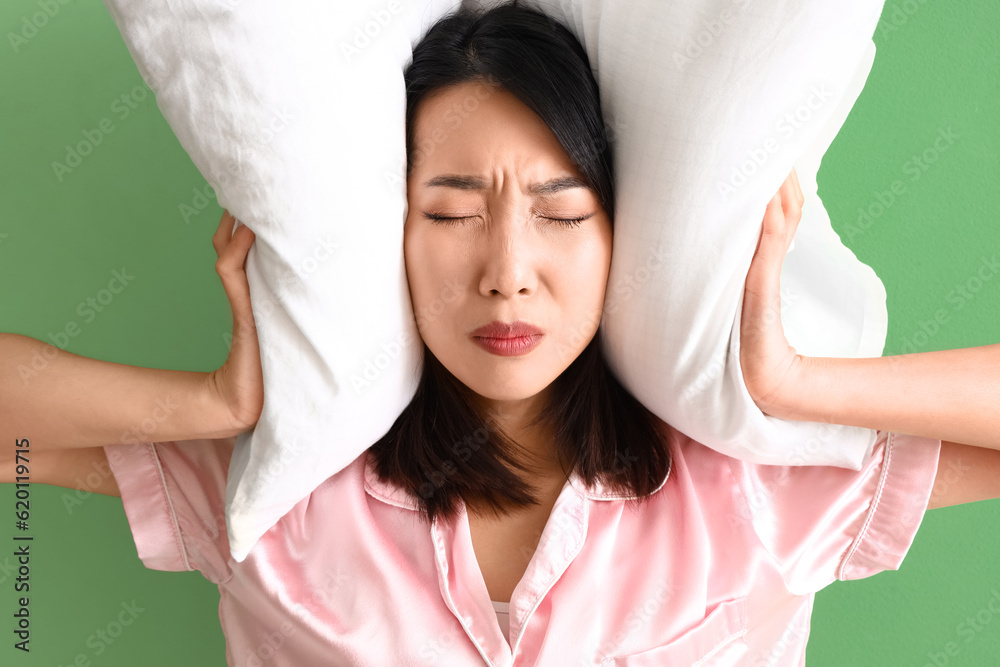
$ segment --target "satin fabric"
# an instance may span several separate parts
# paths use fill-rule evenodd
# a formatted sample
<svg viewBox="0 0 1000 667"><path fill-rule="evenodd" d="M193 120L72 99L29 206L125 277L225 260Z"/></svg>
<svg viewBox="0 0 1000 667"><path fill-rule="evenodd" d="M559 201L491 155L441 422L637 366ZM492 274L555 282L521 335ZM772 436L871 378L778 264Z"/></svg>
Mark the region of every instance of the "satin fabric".
<svg viewBox="0 0 1000 667"><path fill-rule="evenodd" d="M225 529L226 475L235 438L105 446L140 558L148 568L175 571L196 570L220 588L219 612L230 666L428 665L563 666L737 665L754 667L803 665L814 593L835 580L858 579L899 567L923 518L937 469L940 440L880 432L871 458L860 471L836 467L790 467L753 464L722 455L668 426L673 465L658 491L635 508L599 485L587 489L576 474L565 483L509 606L510 644L504 638L474 554L465 506L454 520L429 523L419 518L414 497L376 477L365 453L323 483L272 527L241 563L231 557Z"/></svg>

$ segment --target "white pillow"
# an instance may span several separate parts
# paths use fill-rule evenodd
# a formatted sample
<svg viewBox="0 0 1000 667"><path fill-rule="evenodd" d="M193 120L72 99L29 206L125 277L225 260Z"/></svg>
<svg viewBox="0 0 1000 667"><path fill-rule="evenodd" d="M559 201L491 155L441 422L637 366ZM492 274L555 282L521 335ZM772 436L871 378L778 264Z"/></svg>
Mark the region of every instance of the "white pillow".
<svg viewBox="0 0 1000 667"><path fill-rule="evenodd" d="M872 452L874 430L781 420L760 414L745 389L738 360L742 290L766 204L794 165L806 200L796 240L783 269L783 322L789 342L801 353L814 356L881 356L886 330L885 292L877 276L840 243L816 194L815 176L821 157L844 121L870 70L881 0L821 3L630 0L567 0L527 3L564 22L584 44L595 71L615 152L617 189L614 251L604 323L606 354L621 382L654 413L692 437L726 454L764 463L839 465L858 469ZM239 437L228 476L226 518L232 556L241 562L262 534L325 479L343 468L385 433L415 393L422 357L403 265L402 234L406 208L403 68L428 27L459 4L445 0L344 2L243 0L228 7L213 0L104 0L163 115L223 206L257 234L246 265L262 354L266 402L256 429ZM186 204L179 211L187 220L214 227L198 205ZM802 119L790 133L781 122L786 113Z"/></svg>
<svg viewBox="0 0 1000 667"><path fill-rule="evenodd" d="M790 344L807 357L881 357L887 330L885 290L876 274L843 245L817 195L816 175L821 159L847 117L867 78L876 52L872 37L883 7L883 0L855 0L833 3L785 1L528 0L529 4L564 22L584 45L598 80L606 123L613 129L616 176L616 214L613 257L602 324L609 363L624 386L654 413L692 438L723 453L759 464L833 465L858 469L869 458L877 435L875 430L810 422L791 422L762 414L747 393L739 362L740 320L744 285L767 203L794 166L805 197L802 218L782 271L782 323Z"/></svg>

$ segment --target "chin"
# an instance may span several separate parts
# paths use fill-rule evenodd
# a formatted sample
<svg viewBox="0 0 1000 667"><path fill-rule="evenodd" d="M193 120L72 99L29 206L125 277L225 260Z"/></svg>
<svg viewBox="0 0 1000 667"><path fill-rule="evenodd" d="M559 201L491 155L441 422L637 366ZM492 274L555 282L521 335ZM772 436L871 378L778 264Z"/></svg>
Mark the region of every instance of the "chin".
<svg viewBox="0 0 1000 667"><path fill-rule="evenodd" d="M470 379L468 383L459 376L459 380L467 387L480 397L487 400L500 401L514 401L529 398L539 392L529 389L524 389L520 386L501 385L496 382L486 378L480 378Z"/></svg>
<svg viewBox="0 0 1000 667"><path fill-rule="evenodd" d="M448 352L447 356L438 354L428 345L431 352L451 375L482 399L496 401L517 401L531 398L546 389L557 377L558 373L550 377L539 377L539 368L546 360L542 358L531 359L525 358L512 365L509 358L497 357L483 351L474 343L467 340L443 342L442 349ZM467 350L458 356L454 353L463 345L468 346Z"/></svg>

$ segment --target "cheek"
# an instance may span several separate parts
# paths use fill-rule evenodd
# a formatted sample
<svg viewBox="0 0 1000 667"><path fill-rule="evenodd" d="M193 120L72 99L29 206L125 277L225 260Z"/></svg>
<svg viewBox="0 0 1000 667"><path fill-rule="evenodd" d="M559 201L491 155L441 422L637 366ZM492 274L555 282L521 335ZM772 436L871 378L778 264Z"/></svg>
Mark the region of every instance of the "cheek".
<svg viewBox="0 0 1000 667"><path fill-rule="evenodd" d="M428 264L428 259L434 255L429 250L426 235L418 229L413 231L409 230L404 231L404 257L407 280L409 284L411 295L415 308L419 306L419 302L429 280L429 274L432 269Z"/></svg>
<svg viewBox="0 0 1000 667"><path fill-rule="evenodd" d="M595 235L588 238L572 251L572 257L566 259L567 279L574 285L578 286L580 299L588 301L601 295L607 282L610 265L611 253L610 239L606 239L603 235Z"/></svg>
<svg viewBox="0 0 1000 667"><path fill-rule="evenodd" d="M452 265L449 261L449 251L433 232L425 227L419 227L411 231L407 230L404 234L404 255L406 272L411 301L420 331L424 335L440 317L443 311L454 298L442 299L442 293L446 292L453 276L447 272Z"/></svg>

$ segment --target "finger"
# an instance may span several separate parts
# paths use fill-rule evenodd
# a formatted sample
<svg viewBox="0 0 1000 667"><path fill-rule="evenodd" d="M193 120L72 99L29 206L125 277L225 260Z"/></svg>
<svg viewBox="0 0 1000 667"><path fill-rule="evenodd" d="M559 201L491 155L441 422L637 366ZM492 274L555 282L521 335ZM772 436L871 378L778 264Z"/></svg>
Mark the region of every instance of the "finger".
<svg viewBox="0 0 1000 667"><path fill-rule="evenodd" d="M768 236L775 235L783 235L785 218L783 207L783 200L780 189L768 203L766 207L763 219L763 230Z"/></svg>
<svg viewBox="0 0 1000 667"><path fill-rule="evenodd" d="M800 184L796 171L792 168L791 175L794 182L800 204L800 207L804 202L804 195L802 190Z"/></svg>
<svg viewBox="0 0 1000 667"><path fill-rule="evenodd" d="M252 315L252 308L248 280L244 271L218 270L223 287L230 305L235 322L247 321Z"/></svg>
<svg viewBox="0 0 1000 667"><path fill-rule="evenodd" d="M785 227L785 219L780 194L776 194L768 203L762 223L760 235L750 271L774 270L775 265L784 254L786 234Z"/></svg>
<svg viewBox="0 0 1000 667"><path fill-rule="evenodd" d="M773 224L775 229L781 229L780 234L776 231L772 242L776 246L773 253L767 256L774 262L773 271L779 271L784 257L792 247L794 243L794 237L801 220L802 210L802 200L796 172L793 168L790 173L779 189L779 193L781 201L780 213L775 213Z"/></svg>
<svg viewBox="0 0 1000 667"><path fill-rule="evenodd" d="M785 180L779 189L782 201L782 208L786 212L789 224L797 223L797 217L801 215L801 205L795 177L793 170Z"/></svg>
<svg viewBox="0 0 1000 667"><path fill-rule="evenodd" d="M235 223L235 218L225 209L218 227L212 238L213 246L217 252L217 256L221 256L223 250L227 245L232 235L232 230Z"/></svg>
<svg viewBox="0 0 1000 667"><path fill-rule="evenodd" d="M245 264L250 248L254 242L255 236L249 228L245 226L241 226L236 231L233 237L222 251L217 264L223 270L229 272L241 272L245 269Z"/></svg>
<svg viewBox="0 0 1000 667"><path fill-rule="evenodd" d="M776 212L773 223L776 230L780 228L780 233L776 231L773 240L775 247L774 254L768 256L774 258L775 265L772 270L779 271L784 257L791 248L801 217L801 201L796 176L794 168L779 189L779 193L781 201L780 212Z"/></svg>
<svg viewBox="0 0 1000 667"><path fill-rule="evenodd" d="M238 319L245 318L251 315L248 280L245 269L245 265L249 250L255 239L254 233L243 224L236 231L232 239L223 251L216 264L216 269L222 280L224 288L233 308L234 317Z"/></svg>
<svg viewBox="0 0 1000 667"><path fill-rule="evenodd" d="M240 222L229 243L230 253L231 251L238 261L242 262L246 257L255 239L255 235L251 229Z"/></svg>
<svg viewBox="0 0 1000 667"><path fill-rule="evenodd" d="M236 248L235 252L237 257L242 257L241 264L245 271L250 249L255 241L255 233L249 228L242 224L234 236L232 243L236 244Z"/></svg>

